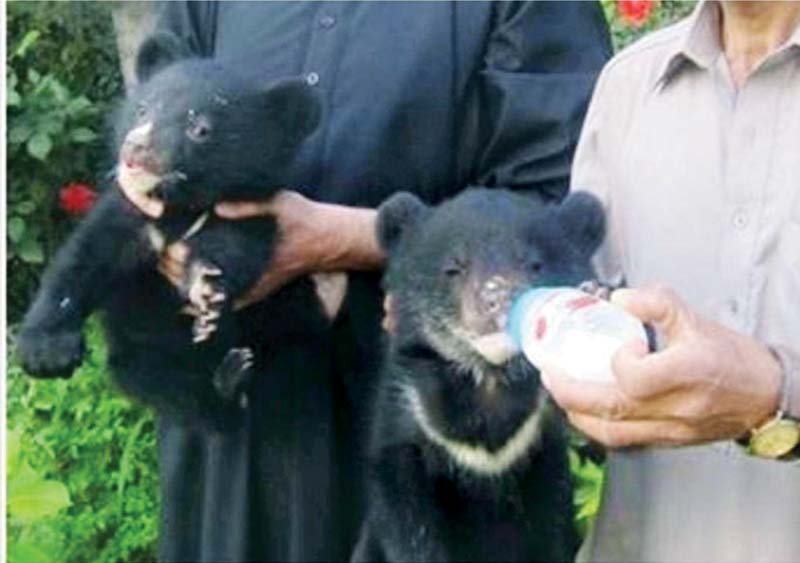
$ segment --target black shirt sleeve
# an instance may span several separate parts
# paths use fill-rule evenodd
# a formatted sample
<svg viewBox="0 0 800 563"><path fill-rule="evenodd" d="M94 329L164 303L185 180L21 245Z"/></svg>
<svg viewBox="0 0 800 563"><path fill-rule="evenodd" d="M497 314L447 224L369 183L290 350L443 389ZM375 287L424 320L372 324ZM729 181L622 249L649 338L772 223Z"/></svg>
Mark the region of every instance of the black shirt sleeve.
<svg viewBox="0 0 800 563"><path fill-rule="evenodd" d="M157 29L173 33L183 42L192 54L201 57L212 57L214 53L216 27L217 3L212 1L166 1L161 3Z"/></svg>
<svg viewBox="0 0 800 563"><path fill-rule="evenodd" d="M479 129L480 142L474 177L479 184L529 190L547 200L560 199L568 190L570 165L596 76L612 52L606 24L599 4L592 2L496 2L479 85L480 106Z"/></svg>

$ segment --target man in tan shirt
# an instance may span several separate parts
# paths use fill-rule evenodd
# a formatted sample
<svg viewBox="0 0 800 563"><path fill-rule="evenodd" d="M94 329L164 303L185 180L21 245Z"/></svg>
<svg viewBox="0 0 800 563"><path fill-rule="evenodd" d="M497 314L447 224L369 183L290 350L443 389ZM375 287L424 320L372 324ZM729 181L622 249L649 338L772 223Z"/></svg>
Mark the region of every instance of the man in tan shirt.
<svg viewBox="0 0 800 563"><path fill-rule="evenodd" d="M614 357L615 384L582 384L548 369L542 379L578 429L612 448L601 511L584 553L591 560L636 561L800 561L800 466L796 461L766 459L750 455L733 441L779 416L791 427L800 416L800 22L800 2L706 2L681 23L648 36L613 59L600 75L573 167L572 188L592 191L605 202L610 231L598 265L607 281L624 280L633 289L616 292L614 299L657 329L660 349L652 354L631 344Z"/></svg>

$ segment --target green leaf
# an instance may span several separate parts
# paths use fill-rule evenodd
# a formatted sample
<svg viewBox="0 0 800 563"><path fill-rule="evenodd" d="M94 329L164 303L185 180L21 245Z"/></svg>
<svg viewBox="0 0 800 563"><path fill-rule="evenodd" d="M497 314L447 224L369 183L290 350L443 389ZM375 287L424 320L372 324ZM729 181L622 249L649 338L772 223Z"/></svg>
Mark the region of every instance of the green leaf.
<svg viewBox="0 0 800 563"><path fill-rule="evenodd" d="M28 236L21 241L17 248L17 253L20 259L25 262L31 264L42 264L44 261L44 253L41 245L35 238Z"/></svg>
<svg viewBox="0 0 800 563"><path fill-rule="evenodd" d="M53 78L50 82L49 86L56 100L60 104L66 104L70 96L69 90L60 82Z"/></svg>
<svg viewBox="0 0 800 563"><path fill-rule="evenodd" d="M11 88L7 92L7 106L11 107L14 106L19 106L21 102L21 98L18 92L15 89Z"/></svg>
<svg viewBox="0 0 800 563"><path fill-rule="evenodd" d="M71 504L68 490L62 483L52 480L38 479L16 486L9 490L8 509L9 514L12 518L24 521L30 521L54 514Z"/></svg>
<svg viewBox="0 0 800 563"><path fill-rule="evenodd" d="M12 126L8 132L8 142L11 144L20 144L26 142L33 132L29 126L25 124L18 124Z"/></svg>
<svg viewBox="0 0 800 563"><path fill-rule="evenodd" d="M20 242L25 232L25 222L22 218L17 216L12 216L14 217L9 218L7 227L9 239L16 244Z"/></svg>
<svg viewBox="0 0 800 563"><path fill-rule="evenodd" d="M33 157L43 162L52 149L52 141L47 134L39 132L33 135L28 141L26 147L29 154Z"/></svg>
<svg viewBox="0 0 800 563"><path fill-rule="evenodd" d="M23 57L29 48L34 45L41 35L40 31L36 30L30 31L24 36L15 50L13 54L14 57Z"/></svg>
<svg viewBox="0 0 800 563"><path fill-rule="evenodd" d="M10 542L8 548L8 557L9 563L39 563L53 560L52 554L46 552L41 549L31 541L18 541L16 542Z"/></svg>
<svg viewBox="0 0 800 563"><path fill-rule="evenodd" d="M53 113L39 121L37 130L51 137L59 138L64 129L64 117L57 114Z"/></svg>
<svg viewBox="0 0 800 563"><path fill-rule="evenodd" d="M22 432L22 428L16 428L11 431L7 431L7 448L6 452L8 473L9 477L15 474L19 465L20 453L20 445Z"/></svg>
<svg viewBox="0 0 800 563"><path fill-rule="evenodd" d="M148 418L141 418L130 433L123 451L120 462L120 467L119 476L117 480L117 493L120 497L124 492L126 481L130 475L131 471L131 463L134 449L137 445L138 437L144 425L148 422Z"/></svg>
<svg viewBox="0 0 800 563"><path fill-rule="evenodd" d="M87 128L82 127L73 130L70 134L70 138L73 142L80 143L88 143L95 140L97 136L93 131Z"/></svg>
<svg viewBox="0 0 800 563"><path fill-rule="evenodd" d="M42 400L38 400L40 401L35 401L32 405L34 409L42 411L51 411L54 406L52 401Z"/></svg>
<svg viewBox="0 0 800 563"><path fill-rule="evenodd" d="M7 491L9 499L15 494L18 489L26 487L31 483L42 480L41 476L23 459L22 459L21 450L13 473L9 473L7 485Z"/></svg>
<svg viewBox="0 0 800 563"><path fill-rule="evenodd" d="M35 211L36 207L36 203L30 200L26 200L17 204L13 206L13 210L16 214L21 215L28 215Z"/></svg>
<svg viewBox="0 0 800 563"><path fill-rule="evenodd" d="M28 81L32 83L32 84L36 84L41 80L41 76L39 72L38 72L34 69L30 68L32 69L29 69L27 75Z"/></svg>
<svg viewBox="0 0 800 563"><path fill-rule="evenodd" d="M81 96L71 100L66 107L66 111L70 116L74 116L81 113L92 106L92 104L85 96Z"/></svg>

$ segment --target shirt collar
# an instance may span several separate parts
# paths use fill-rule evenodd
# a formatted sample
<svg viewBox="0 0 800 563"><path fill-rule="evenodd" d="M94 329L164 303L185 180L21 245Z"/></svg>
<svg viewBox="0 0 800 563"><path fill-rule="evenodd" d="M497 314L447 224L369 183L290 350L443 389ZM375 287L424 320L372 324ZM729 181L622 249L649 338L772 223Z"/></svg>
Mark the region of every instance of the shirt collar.
<svg viewBox="0 0 800 563"><path fill-rule="evenodd" d="M672 51L668 54L662 67L656 75L654 86L657 89L663 86L679 73L680 69L684 68L687 62L693 63L697 68L708 69L713 65L721 53L721 43L719 37L720 8L717 0L701 0L688 19L682 37L676 42ZM786 48L800 51L800 25L798 25L786 43Z"/></svg>
<svg viewBox="0 0 800 563"><path fill-rule="evenodd" d="M668 54L662 67L656 75L655 88L661 87L676 75L687 61L702 69L708 69L716 60L720 53L719 28L719 7L716 1L710 0L701 0L688 18L682 35Z"/></svg>

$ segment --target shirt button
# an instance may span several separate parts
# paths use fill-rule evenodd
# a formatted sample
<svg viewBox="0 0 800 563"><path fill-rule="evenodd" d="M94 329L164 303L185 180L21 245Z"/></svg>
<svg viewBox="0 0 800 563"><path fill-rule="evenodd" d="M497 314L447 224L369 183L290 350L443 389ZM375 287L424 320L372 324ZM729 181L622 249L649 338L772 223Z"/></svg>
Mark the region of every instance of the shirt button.
<svg viewBox="0 0 800 563"><path fill-rule="evenodd" d="M320 79L320 77L318 73L314 72L311 72L306 75L306 81L310 86L314 86L319 83Z"/></svg>
<svg viewBox="0 0 800 563"><path fill-rule="evenodd" d="M335 25L336 21L335 16L327 15L320 18L319 23L322 28L326 29L330 29Z"/></svg>
<svg viewBox="0 0 800 563"><path fill-rule="evenodd" d="M740 209L734 212L732 220L734 227L738 229L743 229L747 226L748 222L748 215L746 211L742 209Z"/></svg>

